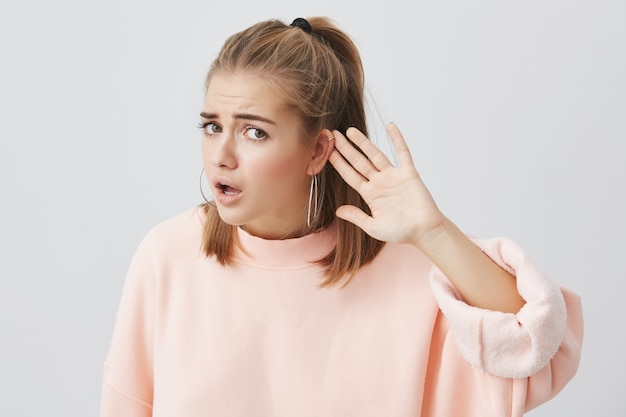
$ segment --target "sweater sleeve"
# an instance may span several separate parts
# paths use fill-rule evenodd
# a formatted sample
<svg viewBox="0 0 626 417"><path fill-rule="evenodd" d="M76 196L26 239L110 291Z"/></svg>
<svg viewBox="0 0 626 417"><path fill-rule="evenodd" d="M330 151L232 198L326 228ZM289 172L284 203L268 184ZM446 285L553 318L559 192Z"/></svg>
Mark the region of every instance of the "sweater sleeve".
<svg viewBox="0 0 626 417"><path fill-rule="evenodd" d="M583 330L582 310L579 297L548 280L515 243L505 238L498 239L474 241L491 259L516 277L518 291L526 303L517 314L504 313L477 308L465 303L460 294L449 280L438 268L433 267L430 277L433 293L449 323L460 353L474 368L499 377L517 379L515 386L525 385L523 390L515 390L521 395L513 401L527 410L547 400L560 391L576 372L580 358Z"/></svg>
<svg viewBox="0 0 626 417"><path fill-rule="evenodd" d="M108 355L105 362L100 411L101 417L147 417L152 415L153 379L153 350L154 310L154 264L151 260L151 243L147 236L140 245L129 267L118 311Z"/></svg>

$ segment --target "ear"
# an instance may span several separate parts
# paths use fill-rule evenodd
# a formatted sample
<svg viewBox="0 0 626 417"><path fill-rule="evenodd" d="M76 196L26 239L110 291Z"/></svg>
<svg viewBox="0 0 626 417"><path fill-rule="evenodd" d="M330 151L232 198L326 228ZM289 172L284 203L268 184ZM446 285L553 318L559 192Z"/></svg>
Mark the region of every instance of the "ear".
<svg viewBox="0 0 626 417"><path fill-rule="evenodd" d="M331 154L334 149L334 138L332 132L327 129L321 130L316 139L311 158L307 171L308 175L315 175L323 169Z"/></svg>

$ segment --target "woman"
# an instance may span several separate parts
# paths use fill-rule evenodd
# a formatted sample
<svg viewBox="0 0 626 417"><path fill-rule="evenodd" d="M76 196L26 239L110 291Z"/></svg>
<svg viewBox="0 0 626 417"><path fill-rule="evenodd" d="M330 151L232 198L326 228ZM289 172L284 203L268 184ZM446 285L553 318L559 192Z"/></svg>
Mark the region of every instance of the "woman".
<svg viewBox="0 0 626 417"><path fill-rule="evenodd" d="M400 157L397 168L368 140L363 99L363 72L359 54L351 40L326 18L296 19L290 26L277 21L261 22L229 38L209 70L201 119L204 169L215 200L158 225L143 239L130 267L106 364L101 416L518 416L555 395L576 374L582 337L582 318L579 297L551 283L513 242L503 239L471 242L438 208L414 168L410 152L398 128L392 124L387 129Z"/></svg>

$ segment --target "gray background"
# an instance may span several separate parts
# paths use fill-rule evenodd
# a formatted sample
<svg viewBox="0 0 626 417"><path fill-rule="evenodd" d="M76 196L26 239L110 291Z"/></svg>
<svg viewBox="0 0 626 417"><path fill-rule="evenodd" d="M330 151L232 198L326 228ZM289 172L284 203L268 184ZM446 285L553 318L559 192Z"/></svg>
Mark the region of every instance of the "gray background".
<svg viewBox="0 0 626 417"><path fill-rule="evenodd" d="M416 164L443 211L466 232L481 237L505 235L516 239L552 278L583 296L586 319L586 335L580 372L557 398L532 412L531 416L624 416L626 409L622 377L626 368L623 309L626 214L624 149L626 104L626 1L419 1L389 0L356 7L329 0L302 2L275 0L242 4L238 2L133 0L100 2L59 0L3 3L0 13L1 70L0 85L0 242L1 416L90 416L98 413L102 368L128 263L140 239L152 225L199 203L200 135L196 129L206 69L226 36L260 20L274 17L289 21L297 16L328 15L352 36L362 51L375 123L396 121L410 142Z"/></svg>

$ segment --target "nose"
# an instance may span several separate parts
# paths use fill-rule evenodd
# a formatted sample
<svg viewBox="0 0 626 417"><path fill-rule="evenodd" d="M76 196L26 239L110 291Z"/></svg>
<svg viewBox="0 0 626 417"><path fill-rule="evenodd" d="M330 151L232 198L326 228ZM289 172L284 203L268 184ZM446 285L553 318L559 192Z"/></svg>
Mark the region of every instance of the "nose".
<svg viewBox="0 0 626 417"><path fill-rule="evenodd" d="M237 167L237 145L232 134L223 133L216 137L207 139L208 143L207 147L208 147L207 151L211 162L215 167L228 168L232 169Z"/></svg>

